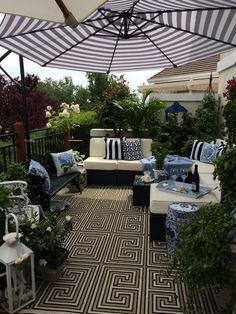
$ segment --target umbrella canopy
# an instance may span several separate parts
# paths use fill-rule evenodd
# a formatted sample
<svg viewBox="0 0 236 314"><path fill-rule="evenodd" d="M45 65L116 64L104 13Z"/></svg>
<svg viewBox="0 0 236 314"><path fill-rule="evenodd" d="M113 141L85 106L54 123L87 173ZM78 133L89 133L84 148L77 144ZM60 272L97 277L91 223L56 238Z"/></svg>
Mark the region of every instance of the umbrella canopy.
<svg viewBox="0 0 236 314"><path fill-rule="evenodd" d="M50 22L20 16L6 15L0 27L0 45L25 57L43 66L93 72L130 71L177 66L223 52L236 46L236 0L174 0L170 1L162 0L109 0L75 28Z"/></svg>
<svg viewBox="0 0 236 314"><path fill-rule="evenodd" d="M58 23L65 23L71 26L78 26L78 24L86 18L102 4L106 1L104 0L95 0L91 1L83 0L30 0L1 0L0 9L1 12L4 13L26 16L42 20L52 21Z"/></svg>

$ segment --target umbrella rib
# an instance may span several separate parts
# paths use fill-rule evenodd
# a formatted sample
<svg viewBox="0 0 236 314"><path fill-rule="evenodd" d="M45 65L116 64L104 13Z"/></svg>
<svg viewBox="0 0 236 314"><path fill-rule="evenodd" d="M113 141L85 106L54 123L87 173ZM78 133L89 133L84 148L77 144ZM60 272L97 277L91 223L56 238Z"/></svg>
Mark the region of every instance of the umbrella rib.
<svg viewBox="0 0 236 314"><path fill-rule="evenodd" d="M79 41L75 44L71 46L67 49L62 52L48 61L41 66L46 66L59 57L72 49L76 46L82 43L87 40L91 37L95 35L99 32L103 30L105 30L103 29L112 23L113 22L109 22L108 24L103 26L102 28L98 28L94 33L92 33L85 38L84 38L80 41Z"/></svg>
<svg viewBox="0 0 236 314"><path fill-rule="evenodd" d="M177 66L165 53L160 47L158 47L156 43L150 38L146 32L141 29L140 28L133 20L133 23L141 33L143 33L150 42L161 52L164 56L173 66L173 67L177 67Z"/></svg>
<svg viewBox="0 0 236 314"><path fill-rule="evenodd" d="M120 38L121 32L124 22L124 19L123 22L121 24L118 36L117 37L116 43L114 48L113 51L109 66L107 72L108 75L110 73L110 71L112 64L114 58L118 43Z"/></svg>

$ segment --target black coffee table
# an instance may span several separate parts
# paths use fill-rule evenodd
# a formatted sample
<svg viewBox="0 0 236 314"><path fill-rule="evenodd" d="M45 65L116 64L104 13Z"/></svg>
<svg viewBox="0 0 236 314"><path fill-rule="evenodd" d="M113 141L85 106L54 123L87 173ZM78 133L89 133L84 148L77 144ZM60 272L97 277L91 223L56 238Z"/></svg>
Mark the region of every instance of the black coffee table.
<svg viewBox="0 0 236 314"><path fill-rule="evenodd" d="M154 182L153 181L149 183L143 182L142 179L142 175L136 175L134 180L133 187L133 206L149 206L150 200L150 184Z"/></svg>

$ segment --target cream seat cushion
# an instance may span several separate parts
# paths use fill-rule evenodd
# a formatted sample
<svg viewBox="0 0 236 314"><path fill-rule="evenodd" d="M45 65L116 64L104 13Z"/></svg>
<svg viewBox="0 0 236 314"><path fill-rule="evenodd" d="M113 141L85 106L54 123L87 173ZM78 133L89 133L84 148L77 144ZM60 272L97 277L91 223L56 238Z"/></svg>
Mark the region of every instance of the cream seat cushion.
<svg viewBox="0 0 236 314"><path fill-rule="evenodd" d="M119 160L117 164L117 170L135 171L142 171L143 167L142 168L142 163L138 160L130 160L132 161L124 160Z"/></svg>
<svg viewBox="0 0 236 314"><path fill-rule="evenodd" d="M211 192L201 197L197 198L196 199L173 193L167 192L162 191L157 188L157 183L152 183L150 189L150 211L151 213L160 214L167 214L168 207L171 203L176 202L186 202L193 203L201 207L202 206L209 203L219 203L219 201L215 194Z"/></svg>
<svg viewBox="0 0 236 314"><path fill-rule="evenodd" d="M105 159L102 157L88 157L88 158L84 160L84 165L86 170L116 170L117 168L117 160L109 160Z"/></svg>

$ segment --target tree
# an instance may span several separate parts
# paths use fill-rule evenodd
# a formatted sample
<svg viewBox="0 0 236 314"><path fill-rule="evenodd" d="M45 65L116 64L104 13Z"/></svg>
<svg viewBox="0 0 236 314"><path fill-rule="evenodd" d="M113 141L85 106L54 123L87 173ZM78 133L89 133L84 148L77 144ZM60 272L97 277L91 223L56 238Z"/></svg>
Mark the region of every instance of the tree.
<svg viewBox="0 0 236 314"><path fill-rule="evenodd" d="M24 113L23 98L21 92L13 82L8 80L4 76L0 76L0 113L1 121L0 121L4 133L4 130L8 129L12 130L15 122L22 121L24 120ZM44 127L46 122L45 115L45 109L47 105L53 105L54 103L41 91L37 89L39 79L37 76L28 74L25 79L26 86L27 92L27 101L29 120L29 125L30 129L39 128ZM15 78L16 83L20 86L21 82L19 78Z"/></svg>
<svg viewBox="0 0 236 314"><path fill-rule="evenodd" d="M104 102L105 100L105 95L106 91L108 91L111 86L112 83L115 78L113 75L110 75L102 73L93 73L87 72L86 75L88 82L89 95L89 99L92 104L100 104Z"/></svg>
<svg viewBox="0 0 236 314"><path fill-rule="evenodd" d="M75 85L73 83L72 78L68 76L58 81L51 78L46 78L45 81L40 81L38 85L39 89L51 98L57 104L58 108L62 102L65 102L70 103L74 101L75 101L74 96Z"/></svg>
<svg viewBox="0 0 236 314"><path fill-rule="evenodd" d="M206 94L203 99L202 103L196 111L196 117L194 127L194 133L196 138L206 140L211 140L218 137L219 129L219 110L217 102L214 96L210 94Z"/></svg>

